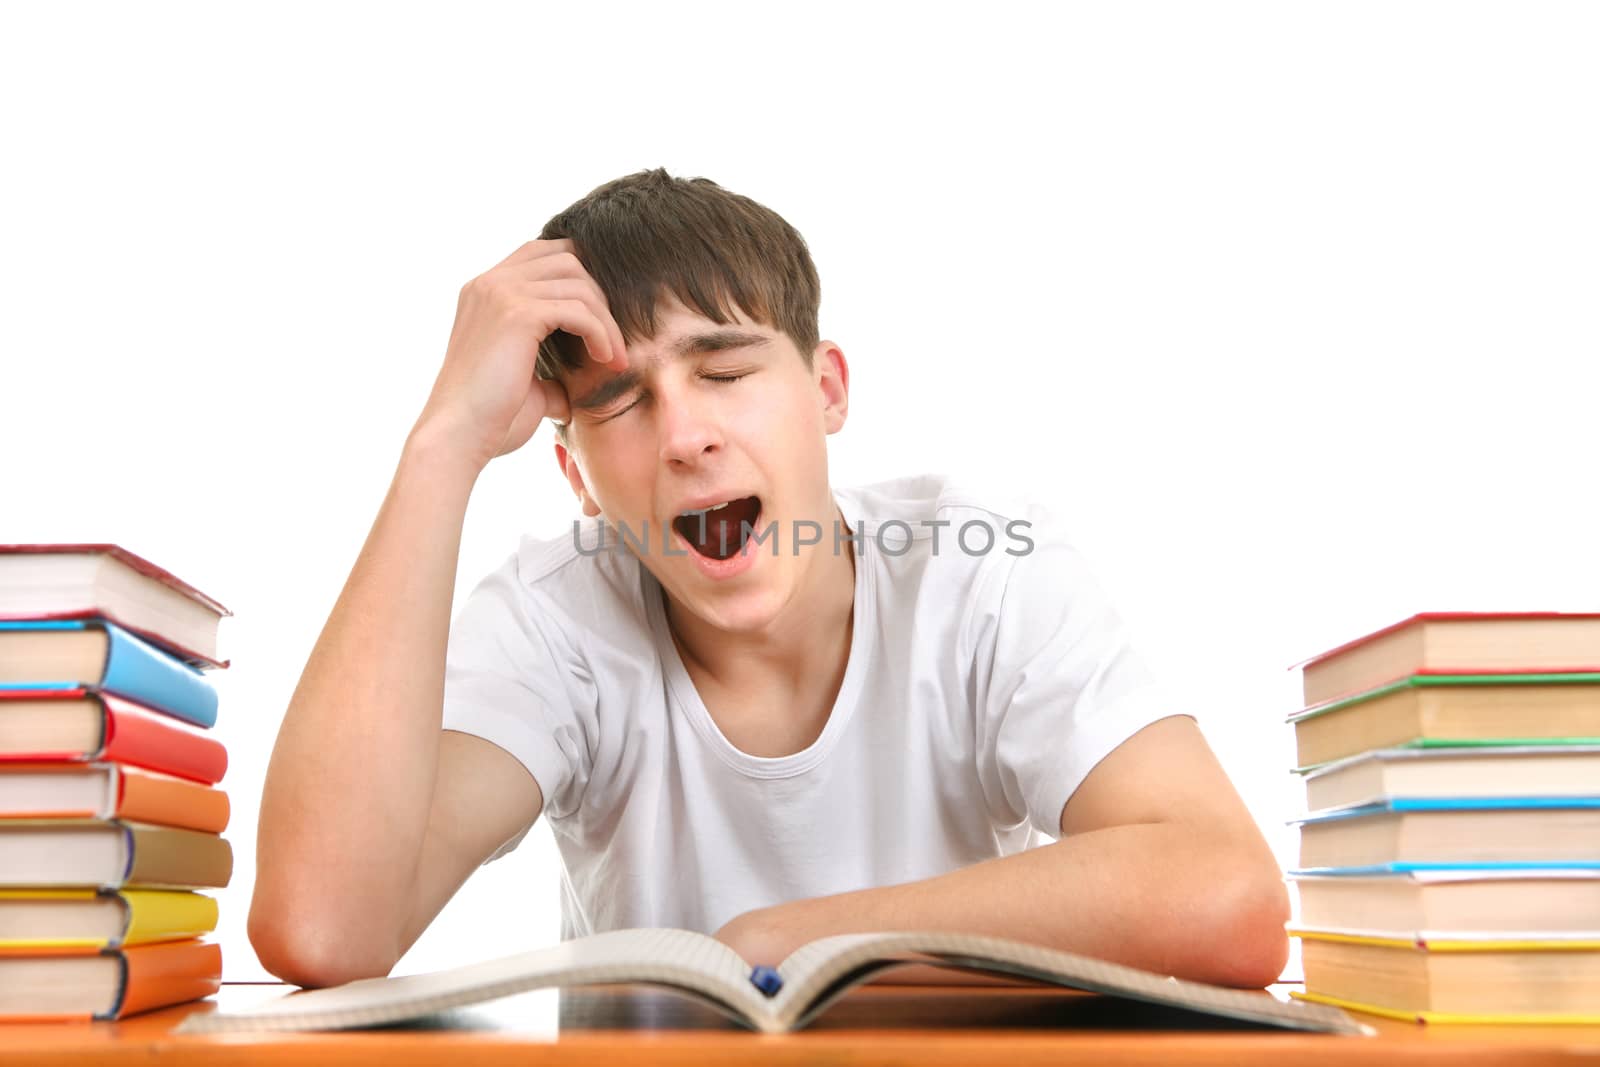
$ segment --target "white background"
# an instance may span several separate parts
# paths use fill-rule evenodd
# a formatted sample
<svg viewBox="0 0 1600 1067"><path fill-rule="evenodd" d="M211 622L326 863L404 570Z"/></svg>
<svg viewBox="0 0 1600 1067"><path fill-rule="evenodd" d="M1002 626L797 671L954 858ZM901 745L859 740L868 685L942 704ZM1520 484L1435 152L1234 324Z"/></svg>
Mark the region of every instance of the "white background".
<svg viewBox="0 0 1600 1067"><path fill-rule="evenodd" d="M390 6L20 5L0 9L0 183L0 541L119 541L228 604L219 737L230 747L236 877L221 899L228 979L262 975L245 937L257 798L275 729L313 642L359 551L442 355L460 286L533 236L548 217L605 180L648 166L711 179L777 209L807 237L823 281L822 328L852 363L851 421L829 444L835 485L948 468L1028 487L1059 506L1153 660L1201 723L1285 862L1293 862L1291 740L1282 716L1297 705L1297 660L1423 609L1597 609L1594 411L1600 379L1600 14L1591 4L1347 4L868 5L455 5L423 16ZM516 854L481 871L398 967L405 972L481 958L558 938L555 848L542 826ZM562 536L577 511L542 427L528 448L493 463L478 483L465 526L455 602L528 533Z"/></svg>

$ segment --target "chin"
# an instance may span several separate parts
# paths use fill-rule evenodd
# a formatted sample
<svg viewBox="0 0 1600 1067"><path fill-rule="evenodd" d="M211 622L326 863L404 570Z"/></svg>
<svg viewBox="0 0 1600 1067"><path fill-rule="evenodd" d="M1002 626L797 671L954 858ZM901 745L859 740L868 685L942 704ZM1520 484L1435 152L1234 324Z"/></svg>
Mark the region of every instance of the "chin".
<svg viewBox="0 0 1600 1067"><path fill-rule="evenodd" d="M688 611L707 625L732 633L757 633L769 628L780 613L789 596L782 576L769 571L760 581L735 589L708 588L691 578L689 586L668 587L670 598L683 610ZM770 557L762 561L769 566L775 561Z"/></svg>

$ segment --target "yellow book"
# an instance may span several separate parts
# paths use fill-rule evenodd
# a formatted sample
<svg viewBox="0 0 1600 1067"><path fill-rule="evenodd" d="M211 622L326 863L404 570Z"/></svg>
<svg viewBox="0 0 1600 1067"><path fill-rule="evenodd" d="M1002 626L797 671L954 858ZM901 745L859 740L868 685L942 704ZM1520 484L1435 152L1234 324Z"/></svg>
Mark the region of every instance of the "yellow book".
<svg viewBox="0 0 1600 1067"><path fill-rule="evenodd" d="M1289 934L1303 939L1404 948L1415 948L1435 952L1479 952L1600 950L1600 931L1454 931L1432 930L1402 931L1372 930L1289 924L1287 928Z"/></svg>
<svg viewBox="0 0 1600 1067"><path fill-rule="evenodd" d="M1399 1010L1328 995L1309 992L1291 991L1289 995L1293 998L1387 1018L1431 1024L1528 1025L1600 1025L1600 1013L1530 1013L1508 1014L1484 1013L1467 1014L1419 1010Z"/></svg>
<svg viewBox="0 0 1600 1067"><path fill-rule="evenodd" d="M1600 1024L1600 931L1548 934L1538 931L1512 931L1484 936L1434 935L1424 932L1372 932L1291 926L1290 933L1300 938L1307 990L1290 994L1296 998L1386 1017L1432 1023L1522 1024Z"/></svg>
<svg viewBox="0 0 1600 1067"><path fill-rule="evenodd" d="M0 953L64 953L103 948L111 948L199 937L214 930L219 919L216 900L195 892L156 890L97 891L92 889L4 889L0 891Z"/></svg>

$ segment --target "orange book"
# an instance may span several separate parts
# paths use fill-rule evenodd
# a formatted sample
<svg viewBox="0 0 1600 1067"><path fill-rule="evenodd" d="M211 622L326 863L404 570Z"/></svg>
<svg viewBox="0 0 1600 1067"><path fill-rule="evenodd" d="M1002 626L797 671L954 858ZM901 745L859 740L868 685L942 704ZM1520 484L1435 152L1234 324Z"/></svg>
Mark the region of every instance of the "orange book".
<svg viewBox="0 0 1600 1067"><path fill-rule="evenodd" d="M95 952L67 949L24 955L0 955L0 1021L80 1021L121 1019L128 1015L211 996L219 990L222 966L220 945L196 940L184 940Z"/></svg>
<svg viewBox="0 0 1600 1067"><path fill-rule="evenodd" d="M0 763L0 819L80 817L114 819L218 833L226 828L230 813L228 797L223 791L177 777L113 763Z"/></svg>

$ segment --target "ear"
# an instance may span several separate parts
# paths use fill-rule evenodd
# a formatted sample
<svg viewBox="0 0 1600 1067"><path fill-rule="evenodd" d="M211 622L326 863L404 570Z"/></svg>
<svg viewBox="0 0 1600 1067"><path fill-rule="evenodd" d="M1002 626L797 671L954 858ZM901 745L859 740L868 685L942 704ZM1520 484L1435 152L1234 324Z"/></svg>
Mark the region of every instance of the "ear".
<svg viewBox="0 0 1600 1067"><path fill-rule="evenodd" d="M846 421L848 410L849 369L844 354L837 344L824 340L819 343L813 354L813 373L822 399L825 432L830 435L839 431Z"/></svg>
<svg viewBox="0 0 1600 1067"><path fill-rule="evenodd" d="M584 515L591 517L597 516L601 513L599 507L590 494L586 486L576 458L569 451L559 440L554 443L556 458L558 465L579 499Z"/></svg>

